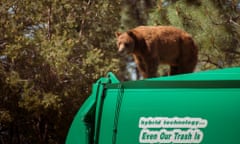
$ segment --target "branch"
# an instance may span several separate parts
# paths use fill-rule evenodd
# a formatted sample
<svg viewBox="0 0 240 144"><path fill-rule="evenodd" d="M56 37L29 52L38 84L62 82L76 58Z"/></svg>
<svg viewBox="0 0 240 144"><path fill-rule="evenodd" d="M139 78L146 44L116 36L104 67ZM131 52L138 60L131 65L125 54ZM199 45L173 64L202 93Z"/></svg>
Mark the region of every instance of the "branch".
<svg viewBox="0 0 240 144"><path fill-rule="evenodd" d="M51 26L52 28L51 23L52 7L52 4L49 4L48 13L48 32L47 36L48 40L51 40Z"/></svg>
<svg viewBox="0 0 240 144"><path fill-rule="evenodd" d="M0 40L0 50L5 48L5 47L7 44L8 43L3 40Z"/></svg>
<svg viewBox="0 0 240 144"><path fill-rule="evenodd" d="M221 65L217 63L212 61L209 55L205 54L204 55L208 58L206 59L200 60L203 62L209 63L213 65L214 65L219 68L223 68L223 66L221 66Z"/></svg>
<svg viewBox="0 0 240 144"><path fill-rule="evenodd" d="M240 17L239 15L235 17L231 16L230 16L226 14L223 16L226 16L227 19L225 21L219 22L214 21L210 14L209 13L208 9L205 7L206 13L206 14L214 25L222 25L234 23L235 25L236 22Z"/></svg>
<svg viewBox="0 0 240 144"><path fill-rule="evenodd" d="M240 55L240 52L236 51L235 51L232 49L222 49L222 51L234 54L239 55Z"/></svg>
<svg viewBox="0 0 240 144"><path fill-rule="evenodd" d="M81 39L83 31L83 30L85 23L85 19L84 17L81 21L80 29L79 34L79 39ZM91 0L88 0L87 5L87 6L86 10L84 14L86 17L87 13L87 9L90 5L91 4Z"/></svg>

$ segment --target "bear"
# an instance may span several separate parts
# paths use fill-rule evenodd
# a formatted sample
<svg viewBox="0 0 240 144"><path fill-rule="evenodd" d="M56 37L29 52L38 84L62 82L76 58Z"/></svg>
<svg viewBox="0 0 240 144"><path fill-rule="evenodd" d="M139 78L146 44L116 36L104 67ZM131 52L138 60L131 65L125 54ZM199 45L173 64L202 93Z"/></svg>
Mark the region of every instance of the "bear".
<svg viewBox="0 0 240 144"><path fill-rule="evenodd" d="M143 77L144 78L148 78L157 77L157 73L159 64L166 64L170 66L170 71L167 75L172 75L190 73L194 71L198 60L198 49L191 35L188 33L180 29L173 26L139 26L122 33L120 32L115 32L117 40L118 53L131 54L132 55L137 66L138 70Z"/></svg>

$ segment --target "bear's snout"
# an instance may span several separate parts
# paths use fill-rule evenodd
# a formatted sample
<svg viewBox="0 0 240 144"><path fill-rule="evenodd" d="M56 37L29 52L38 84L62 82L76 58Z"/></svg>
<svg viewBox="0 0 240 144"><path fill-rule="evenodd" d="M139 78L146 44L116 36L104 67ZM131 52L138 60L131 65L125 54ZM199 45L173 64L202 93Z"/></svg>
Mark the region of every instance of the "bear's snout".
<svg viewBox="0 0 240 144"><path fill-rule="evenodd" d="M122 53L126 50L125 49L124 45L120 45L118 49L119 54L120 53Z"/></svg>

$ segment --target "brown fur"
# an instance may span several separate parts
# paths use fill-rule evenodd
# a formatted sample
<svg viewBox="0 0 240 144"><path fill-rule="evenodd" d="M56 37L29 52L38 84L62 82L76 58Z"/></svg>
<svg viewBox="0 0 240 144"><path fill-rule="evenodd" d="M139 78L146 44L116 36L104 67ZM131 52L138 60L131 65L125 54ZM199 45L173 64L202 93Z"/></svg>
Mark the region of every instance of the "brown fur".
<svg viewBox="0 0 240 144"><path fill-rule="evenodd" d="M117 42L119 52L124 52L131 53L138 67L138 69L144 78L155 77L157 76L157 68L160 63L169 64L170 66L170 75L180 74L193 72L197 63L197 55L198 51L196 46L192 38L188 33L174 27L170 26L140 26L123 33L116 32Z"/></svg>

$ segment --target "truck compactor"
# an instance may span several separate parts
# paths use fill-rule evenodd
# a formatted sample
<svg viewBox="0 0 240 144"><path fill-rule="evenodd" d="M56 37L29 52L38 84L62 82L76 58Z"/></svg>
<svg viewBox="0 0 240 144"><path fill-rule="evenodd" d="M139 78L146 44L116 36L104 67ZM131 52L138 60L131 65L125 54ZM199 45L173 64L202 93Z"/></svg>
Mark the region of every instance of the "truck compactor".
<svg viewBox="0 0 240 144"><path fill-rule="evenodd" d="M100 78L93 86L92 93L81 107L75 117L69 130L66 140L66 144L158 144L162 143L167 144L197 144L201 143L206 144L240 144L240 68L225 68L227 69L212 70L181 75L155 78L133 81L121 82L115 77L113 73L108 73L107 78Z"/></svg>

